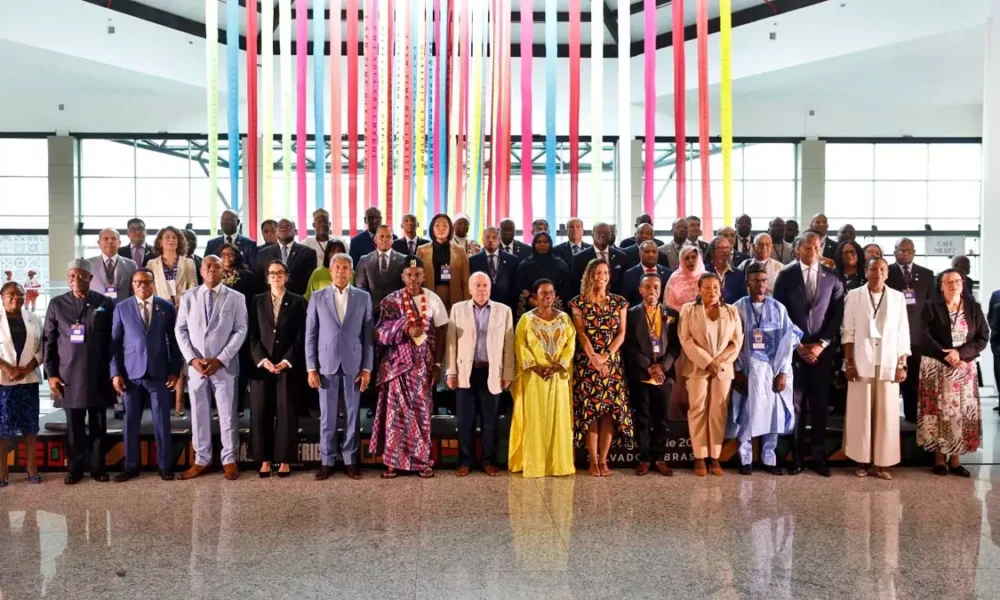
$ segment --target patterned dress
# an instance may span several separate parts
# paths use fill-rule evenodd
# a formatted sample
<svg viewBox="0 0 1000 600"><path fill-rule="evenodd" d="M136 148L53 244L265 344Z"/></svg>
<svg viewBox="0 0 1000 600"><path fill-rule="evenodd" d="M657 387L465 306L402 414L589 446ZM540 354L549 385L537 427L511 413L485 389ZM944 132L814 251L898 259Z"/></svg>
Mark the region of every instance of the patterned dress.
<svg viewBox="0 0 1000 600"><path fill-rule="evenodd" d="M424 289L422 295L410 298L403 289L393 293L383 299L380 305L380 318L375 330L375 338L380 350L381 359L375 381L378 397L369 450L374 455L382 454L384 465L402 470L420 471L431 467L431 419L433 408L432 369L435 363L434 351L437 327L447 325L449 318L441 298L428 289ZM415 343L406 332L413 318L423 323L426 334L420 344Z"/></svg>
<svg viewBox="0 0 1000 600"><path fill-rule="evenodd" d="M981 408L976 365L972 362L962 362L959 368L954 368L943 362L924 356L920 364L918 402L917 443L929 451L941 452L946 455L959 455L976 451L982 444L982 431ZM966 339L968 334L968 326L963 312L951 313L953 338Z"/></svg>
<svg viewBox="0 0 1000 600"><path fill-rule="evenodd" d="M633 435L633 425L631 413L627 401L627 386L620 352L611 353L609 363L610 369L607 377L602 377L599 372L589 366L582 339L577 339L577 349L574 359L574 376L573 385L575 442L578 447L583 447L585 434L588 427L604 415L609 415L614 419L619 436L615 437L615 443L620 446L624 439L631 439ZM580 312L584 320L584 330L595 352L602 353L610 346L617 333L620 321L620 312L629 306L624 297L609 293L605 307L585 300L582 294L569 301L569 307Z"/></svg>

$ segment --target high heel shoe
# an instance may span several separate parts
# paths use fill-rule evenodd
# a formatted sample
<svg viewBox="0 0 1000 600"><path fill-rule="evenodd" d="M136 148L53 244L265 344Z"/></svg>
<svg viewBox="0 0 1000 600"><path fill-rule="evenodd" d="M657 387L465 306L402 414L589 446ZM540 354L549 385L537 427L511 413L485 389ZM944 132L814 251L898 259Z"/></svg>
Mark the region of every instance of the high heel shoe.
<svg viewBox="0 0 1000 600"><path fill-rule="evenodd" d="M262 479L270 478L272 475L272 469L270 466L269 469L265 471L259 471L259 478Z"/></svg>
<svg viewBox="0 0 1000 600"><path fill-rule="evenodd" d="M9 475L1 479L0 480L0 489L7 487L9 484Z"/></svg>
<svg viewBox="0 0 1000 600"><path fill-rule="evenodd" d="M277 477L282 478L286 478L290 476L290 468L286 471L281 471L279 466L279 469L276 474L277 474Z"/></svg>

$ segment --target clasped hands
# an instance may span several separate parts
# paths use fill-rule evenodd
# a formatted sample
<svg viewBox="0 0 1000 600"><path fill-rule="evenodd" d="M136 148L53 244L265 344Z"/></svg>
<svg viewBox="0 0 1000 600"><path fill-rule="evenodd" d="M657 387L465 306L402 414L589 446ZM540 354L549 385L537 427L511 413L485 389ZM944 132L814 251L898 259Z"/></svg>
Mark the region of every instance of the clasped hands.
<svg viewBox="0 0 1000 600"><path fill-rule="evenodd" d="M808 364L813 365L817 363L819 357L825 349L821 343L814 343L812 344L800 344L796 350L802 360Z"/></svg>
<svg viewBox="0 0 1000 600"><path fill-rule="evenodd" d="M592 368L598 371L601 377L607 377L610 371L610 358L609 354L605 354L593 353L589 358L588 364Z"/></svg>
<svg viewBox="0 0 1000 600"><path fill-rule="evenodd" d="M945 351L944 362L953 368L959 368L963 362L960 357L958 351L954 349L950 349Z"/></svg>
<svg viewBox="0 0 1000 600"><path fill-rule="evenodd" d="M224 366L218 358L195 358L188 363L204 378L207 378L212 376Z"/></svg>
<svg viewBox="0 0 1000 600"><path fill-rule="evenodd" d="M654 363L647 369L650 379L658 385L662 385L665 381L666 377L661 367L658 363Z"/></svg>
<svg viewBox="0 0 1000 600"><path fill-rule="evenodd" d="M30 373L34 371L34 368L22 367L17 366L4 362L0 362L0 369L6 377L15 382L20 380L27 376Z"/></svg>

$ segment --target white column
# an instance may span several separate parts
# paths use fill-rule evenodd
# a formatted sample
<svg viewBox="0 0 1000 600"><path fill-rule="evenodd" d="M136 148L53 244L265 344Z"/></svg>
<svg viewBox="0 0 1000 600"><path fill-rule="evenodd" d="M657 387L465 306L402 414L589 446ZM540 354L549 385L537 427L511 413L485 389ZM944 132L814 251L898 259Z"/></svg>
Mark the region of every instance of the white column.
<svg viewBox="0 0 1000 600"><path fill-rule="evenodd" d="M984 83L982 141L982 181L981 232L996 231L1000 228L1000 106L1000 59L1000 0L991 0L989 16L986 27L986 46L984 56ZM981 271L980 300L987 302L993 291L1000 288L1000 262L993 258L1000 255L1000 241L994 236L980 235L981 255L990 259L980 261ZM983 355L981 366L985 383L996 385L993 375L993 354L988 352ZM989 307L984 304L984 311Z"/></svg>
<svg viewBox="0 0 1000 600"><path fill-rule="evenodd" d="M77 235L78 215L77 189L75 178L76 166L78 161L77 148L74 138L66 136L51 136L48 141L49 255L49 273L50 285L54 287L64 287L66 270L68 262L79 255Z"/></svg>
<svg viewBox="0 0 1000 600"><path fill-rule="evenodd" d="M797 197L796 214L801 230L807 229L809 220L814 214L825 212L825 150L826 142L818 140L805 140L799 143L798 162L798 176L799 184Z"/></svg>

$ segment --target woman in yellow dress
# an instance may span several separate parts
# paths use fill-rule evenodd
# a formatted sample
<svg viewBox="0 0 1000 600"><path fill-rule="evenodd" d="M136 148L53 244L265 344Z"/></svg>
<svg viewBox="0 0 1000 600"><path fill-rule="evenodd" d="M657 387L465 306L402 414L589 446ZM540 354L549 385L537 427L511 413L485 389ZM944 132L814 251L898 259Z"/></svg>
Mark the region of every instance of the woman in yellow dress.
<svg viewBox="0 0 1000 600"><path fill-rule="evenodd" d="M575 474L574 461L571 376L576 334L571 318L565 313L552 308L556 298L556 291L551 280L541 279L535 283L534 293L538 307L524 314L519 321L516 330L515 349L519 374L511 387L514 406L510 435L508 467L511 472L522 472L524 477L539 477Z"/></svg>

